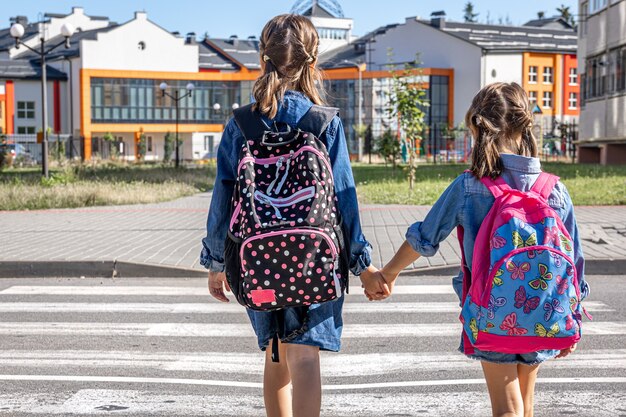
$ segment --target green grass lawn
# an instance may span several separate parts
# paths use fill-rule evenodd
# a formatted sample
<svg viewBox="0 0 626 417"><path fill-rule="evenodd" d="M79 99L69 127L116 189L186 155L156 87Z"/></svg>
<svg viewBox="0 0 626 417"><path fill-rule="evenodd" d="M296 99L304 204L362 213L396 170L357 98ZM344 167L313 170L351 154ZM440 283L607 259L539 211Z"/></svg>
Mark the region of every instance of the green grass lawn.
<svg viewBox="0 0 626 417"><path fill-rule="evenodd" d="M177 169L168 166L154 165L100 164L54 168L50 180L42 180L39 169L6 170L0 173L0 210L12 210L81 207L161 202L209 190L213 184L215 176L215 164L194 168ZM410 194L404 168L400 167L394 170L381 164L352 164L360 200L364 204L401 204L432 205L453 179L466 169L466 165L456 164L436 165L424 164L417 167L415 189ZM615 205L626 204L626 166L579 165L564 163L544 163L544 170L559 175L568 188L576 205Z"/></svg>
<svg viewBox="0 0 626 417"><path fill-rule="evenodd" d="M213 184L215 176L215 165L193 168L176 169L172 167L159 165L143 165L106 164L102 165L80 165L52 169L50 179L42 179L40 169L10 169L0 173L0 210L26 210L56 208L66 208L163 202L209 190Z"/></svg>
<svg viewBox="0 0 626 417"><path fill-rule="evenodd" d="M410 193L404 167L397 167L394 173L392 166L360 164L352 164L360 201L367 204L400 204L431 205L446 188L450 182L466 169L467 165L457 164L421 165L417 167L415 189ZM561 163L543 163L543 170L558 175L569 190L575 205L619 205L626 204L626 165L618 166L607 166Z"/></svg>

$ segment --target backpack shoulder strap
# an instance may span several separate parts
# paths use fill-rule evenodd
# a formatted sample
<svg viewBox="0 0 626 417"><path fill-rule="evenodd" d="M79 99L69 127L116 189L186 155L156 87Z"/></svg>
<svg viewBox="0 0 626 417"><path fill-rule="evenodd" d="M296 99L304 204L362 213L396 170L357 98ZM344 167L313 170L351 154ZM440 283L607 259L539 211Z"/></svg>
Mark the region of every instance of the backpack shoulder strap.
<svg viewBox="0 0 626 417"><path fill-rule="evenodd" d="M553 190L555 186L559 180L558 176L543 172L541 172L531 188L531 191L542 196L543 198L547 200Z"/></svg>
<svg viewBox="0 0 626 417"><path fill-rule="evenodd" d="M504 180L500 175L499 177L494 180L488 177L484 177L480 180L489 190L495 198L499 197L506 191L512 189Z"/></svg>
<svg viewBox="0 0 626 417"><path fill-rule="evenodd" d="M262 119L259 113L254 110L254 103L252 103L234 110L233 113L235 120L239 128L242 132L246 140L253 140L262 137L265 132L271 130Z"/></svg>
<svg viewBox="0 0 626 417"><path fill-rule="evenodd" d="M338 115L339 111L338 108L313 105L305 115L300 120L297 126L300 130L311 133L318 138L324 133L334 117Z"/></svg>

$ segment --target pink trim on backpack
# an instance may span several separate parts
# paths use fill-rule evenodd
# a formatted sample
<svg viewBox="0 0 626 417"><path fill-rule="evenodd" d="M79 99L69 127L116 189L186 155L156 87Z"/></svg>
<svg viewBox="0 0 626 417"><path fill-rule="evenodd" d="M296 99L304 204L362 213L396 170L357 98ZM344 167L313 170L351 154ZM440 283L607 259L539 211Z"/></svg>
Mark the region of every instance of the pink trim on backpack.
<svg viewBox="0 0 626 417"><path fill-rule="evenodd" d="M580 340L579 334L569 337L561 337L557 338L551 337L529 336L524 336L517 338L511 338L510 336L500 335L480 331L478 335L477 340L473 346L484 351L495 351L503 353L520 354L533 352L546 349L554 349L559 350L569 348Z"/></svg>

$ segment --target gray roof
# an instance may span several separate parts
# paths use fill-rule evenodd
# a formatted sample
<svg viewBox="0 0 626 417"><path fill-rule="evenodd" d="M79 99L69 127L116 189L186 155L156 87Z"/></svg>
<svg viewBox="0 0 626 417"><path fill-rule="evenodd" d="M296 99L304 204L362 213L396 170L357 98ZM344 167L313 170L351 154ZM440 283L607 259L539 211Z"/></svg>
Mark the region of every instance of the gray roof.
<svg viewBox="0 0 626 417"><path fill-rule="evenodd" d="M47 60L53 60L68 57L74 57L79 56L80 41L84 39L95 40L99 32L100 33L107 32L117 27L117 24L111 23L108 27L90 30L76 32L70 39L70 48L65 48L64 46L60 46L46 57ZM16 59L35 60L39 59L39 55L23 47L21 47L22 52L14 58ZM60 35L46 41L46 50L64 41L64 37Z"/></svg>
<svg viewBox="0 0 626 417"><path fill-rule="evenodd" d="M15 45L15 40L10 34L10 28L6 28L4 29L0 29L0 51L7 51ZM28 24L24 26L25 31L24 36L20 39L23 41L30 39L35 36L37 36L39 32L37 24Z"/></svg>
<svg viewBox="0 0 626 417"><path fill-rule="evenodd" d="M562 17L560 16L553 16L553 17L530 20L522 26L540 27L550 29L557 29L572 30L573 26Z"/></svg>
<svg viewBox="0 0 626 417"><path fill-rule="evenodd" d="M336 48L320 55L319 60L321 68L327 69L351 67L353 65L344 61L350 61L360 63L365 62L367 45L369 43L377 36L383 34L389 30L398 26L398 24L389 24L391 25L382 26L353 41L349 44Z"/></svg>
<svg viewBox="0 0 626 417"><path fill-rule="evenodd" d="M202 69L229 70L237 70L239 67L232 61L228 59L215 48L203 41L198 43L199 55L199 67Z"/></svg>
<svg viewBox="0 0 626 417"><path fill-rule="evenodd" d="M61 13L45 13L44 16L46 18L64 18L72 14L73 12L65 14ZM92 20L99 20L108 21L109 19L108 17L104 16L94 16L84 15L87 17Z"/></svg>
<svg viewBox="0 0 626 417"><path fill-rule="evenodd" d="M523 26L509 26L468 23L446 21L444 26L441 30L451 35L469 42L485 50L496 52L516 52L523 51L575 53L577 49L577 32L571 29L567 30L551 29L541 27ZM418 20L423 24L431 26L431 22L427 20Z"/></svg>
<svg viewBox="0 0 626 417"><path fill-rule="evenodd" d="M259 41L255 39L240 39L232 38L228 39L210 38L204 41L207 45L209 47L220 52L226 59L233 60L236 64L252 70L256 70L260 69L259 54Z"/></svg>
<svg viewBox="0 0 626 417"><path fill-rule="evenodd" d="M21 60L0 60L0 79L41 79L41 65L40 65L33 61ZM46 67L48 80L67 80L67 75L63 72L47 65Z"/></svg>

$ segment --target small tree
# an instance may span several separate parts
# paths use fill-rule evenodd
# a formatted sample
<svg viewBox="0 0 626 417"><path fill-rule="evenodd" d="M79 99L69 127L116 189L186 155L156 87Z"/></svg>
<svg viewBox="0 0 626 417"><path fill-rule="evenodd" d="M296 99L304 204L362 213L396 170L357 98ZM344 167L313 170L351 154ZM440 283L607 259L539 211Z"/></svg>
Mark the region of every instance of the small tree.
<svg viewBox="0 0 626 417"><path fill-rule="evenodd" d="M114 135L110 132L108 132L103 135L103 140L107 142L109 145L110 155L111 159L115 160L117 159L119 155L119 150L117 142L116 144L116 139Z"/></svg>
<svg viewBox="0 0 626 417"><path fill-rule="evenodd" d="M563 4L558 8L556 10L565 21L570 24L570 25L575 26L575 19L573 15L572 15L570 11L570 7Z"/></svg>
<svg viewBox="0 0 626 417"><path fill-rule="evenodd" d="M137 155L138 161L143 161L146 155L146 137L144 133L141 133L141 134L138 141L137 142Z"/></svg>
<svg viewBox="0 0 626 417"><path fill-rule="evenodd" d="M163 156L164 163L170 163L172 159L172 157L174 150L174 145L175 137L168 131L165 136L164 139L164 158Z"/></svg>
<svg viewBox="0 0 626 417"><path fill-rule="evenodd" d="M537 18L539 19L543 19L545 17L545 13L544 11L541 11L537 12Z"/></svg>
<svg viewBox="0 0 626 417"><path fill-rule="evenodd" d="M421 141L421 135L426 126L425 121L425 113L424 109L429 105L426 95L426 91L422 85L422 81L421 72L419 68L419 58L417 55L415 61L405 65L405 69L402 71L391 70L392 75L391 92L388 104L389 104L388 111L391 117L399 119L399 124L406 138L406 144L409 157L408 177L410 190L412 191L414 187L415 174L417 157L419 150L419 146L416 142Z"/></svg>
<svg viewBox="0 0 626 417"><path fill-rule="evenodd" d="M401 146L399 141L395 133L391 129L387 129L376 141L376 146L378 153L383 159L386 165L391 162L394 170L394 172L401 152Z"/></svg>
<svg viewBox="0 0 626 417"><path fill-rule="evenodd" d="M468 1L465 5L463 10L464 12L464 21L468 23L476 23L477 21L478 13L474 13L474 6L472 2Z"/></svg>

